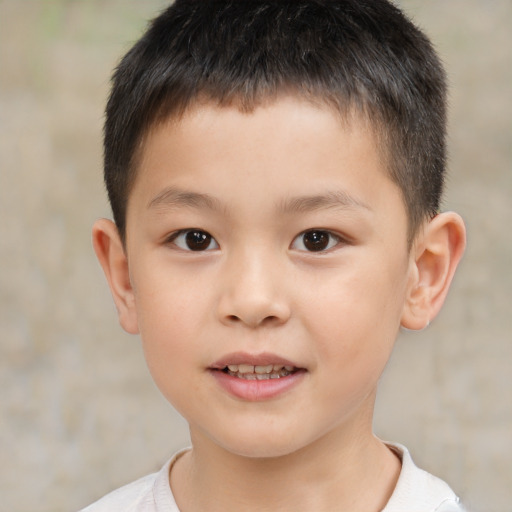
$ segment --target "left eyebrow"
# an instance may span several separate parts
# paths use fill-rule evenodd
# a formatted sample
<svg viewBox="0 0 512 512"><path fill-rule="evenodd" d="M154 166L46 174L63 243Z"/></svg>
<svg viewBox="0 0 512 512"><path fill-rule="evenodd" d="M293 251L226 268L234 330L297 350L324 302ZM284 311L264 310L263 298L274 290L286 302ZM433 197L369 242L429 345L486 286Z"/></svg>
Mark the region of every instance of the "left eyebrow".
<svg viewBox="0 0 512 512"><path fill-rule="evenodd" d="M294 197L290 198L282 202L279 206L279 210L283 213L303 213L316 210L327 209L363 209L371 211L371 208L365 203L344 191L330 191L324 194Z"/></svg>
<svg viewBox="0 0 512 512"><path fill-rule="evenodd" d="M148 202L148 209L155 209L161 207L173 208L184 207L199 209L205 209L217 211L221 209L221 204L219 200L207 194L200 193L182 190L174 187L170 187L165 189Z"/></svg>

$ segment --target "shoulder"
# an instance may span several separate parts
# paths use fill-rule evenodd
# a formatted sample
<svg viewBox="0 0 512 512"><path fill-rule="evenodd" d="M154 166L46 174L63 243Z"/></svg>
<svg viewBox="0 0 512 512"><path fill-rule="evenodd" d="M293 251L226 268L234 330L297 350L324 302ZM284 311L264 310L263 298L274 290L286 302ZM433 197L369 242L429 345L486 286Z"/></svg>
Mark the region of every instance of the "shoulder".
<svg viewBox="0 0 512 512"><path fill-rule="evenodd" d="M464 509L460 503L459 499L450 487L442 480L417 467L414 463L407 449L401 445L388 443L388 447L396 453L402 461L402 469L395 489L388 503L382 512L464 512Z"/></svg>
<svg viewBox="0 0 512 512"><path fill-rule="evenodd" d="M157 473L144 477L111 492L99 500L79 512L108 512L121 511L129 512L138 510L139 505L146 499L154 484Z"/></svg>
<svg viewBox="0 0 512 512"><path fill-rule="evenodd" d="M165 464L160 471L143 477L133 482L111 492L99 500L83 509L79 512L154 512L161 510L167 512L179 512L170 488L168 474L173 463L179 455L179 452Z"/></svg>

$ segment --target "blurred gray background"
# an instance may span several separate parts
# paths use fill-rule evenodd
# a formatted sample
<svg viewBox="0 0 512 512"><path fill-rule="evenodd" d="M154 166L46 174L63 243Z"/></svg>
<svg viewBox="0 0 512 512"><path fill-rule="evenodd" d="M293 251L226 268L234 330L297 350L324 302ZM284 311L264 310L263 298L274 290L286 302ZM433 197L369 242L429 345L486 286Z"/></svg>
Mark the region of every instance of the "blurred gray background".
<svg viewBox="0 0 512 512"><path fill-rule="evenodd" d="M90 227L97 217L110 215L101 179L101 127L110 73L122 53L138 38L146 23L167 3L161 0L0 0L0 512L74 511L120 485L159 468L172 452L187 443L186 425L159 394L147 373L138 339L124 334L119 328L111 298L90 244ZM442 314L427 331L402 336L384 376L375 419L375 431L383 438L407 444L419 464L446 479L474 512L510 512L512 505L512 168L512 2L508 0L403 0L399 3L432 37L447 66L451 80L450 171L445 206L460 212L467 222L469 247Z"/></svg>

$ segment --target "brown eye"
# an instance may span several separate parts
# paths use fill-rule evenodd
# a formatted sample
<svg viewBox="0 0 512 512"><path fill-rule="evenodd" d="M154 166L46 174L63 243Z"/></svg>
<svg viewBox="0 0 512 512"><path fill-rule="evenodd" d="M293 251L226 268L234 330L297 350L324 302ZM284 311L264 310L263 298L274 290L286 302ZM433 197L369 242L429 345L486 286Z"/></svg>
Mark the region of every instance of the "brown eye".
<svg viewBox="0 0 512 512"><path fill-rule="evenodd" d="M305 247L310 251L320 251L324 250L328 245L330 237L328 233L323 231L308 231L303 236L303 242Z"/></svg>
<svg viewBox="0 0 512 512"><path fill-rule="evenodd" d="M210 234L204 231L195 229L188 230L182 230L169 240L181 249L195 252L215 249L219 248L218 244Z"/></svg>
<svg viewBox="0 0 512 512"><path fill-rule="evenodd" d="M312 229L302 233L296 238L292 244L292 248L298 250L310 252L319 252L327 250L333 247L340 242L340 238L329 231L317 229Z"/></svg>

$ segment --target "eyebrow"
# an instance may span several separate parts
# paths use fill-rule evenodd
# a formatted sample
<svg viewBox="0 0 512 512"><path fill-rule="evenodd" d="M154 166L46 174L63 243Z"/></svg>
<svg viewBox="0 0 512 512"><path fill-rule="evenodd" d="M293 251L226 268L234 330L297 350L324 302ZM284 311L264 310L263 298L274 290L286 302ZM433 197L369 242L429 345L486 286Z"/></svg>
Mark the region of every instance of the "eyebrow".
<svg viewBox="0 0 512 512"><path fill-rule="evenodd" d="M279 210L283 213L305 213L311 211L326 209L363 209L371 211L370 207L360 200L346 192L340 190L338 191L329 191L324 194L306 196L292 197L282 202L279 206Z"/></svg>
<svg viewBox="0 0 512 512"><path fill-rule="evenodd" d="M207 209L216 211L221 210L221 204L219 200L207 194L181 190L174 187L170 187L165 189L153 198L148 204L148 209L154 209L162 207L167 208L189 207L199 209Z"/></svg>
<svg viewBox="0 0 512 512"><path fill-rule="evenodd" d="M300 196L288 198L278 204L278 211L285 214L292 213L304 213L317 210L328 209L363 209L371 211L370 207L360 200L344 191L329 191L324 194ZM148 204L149 209L185 207L199 209L206 209L214 211L219 211L223 210L221 202L216 198L208 194L182 190L174 187L170 187L165 189L154 197Z"/></svg>

